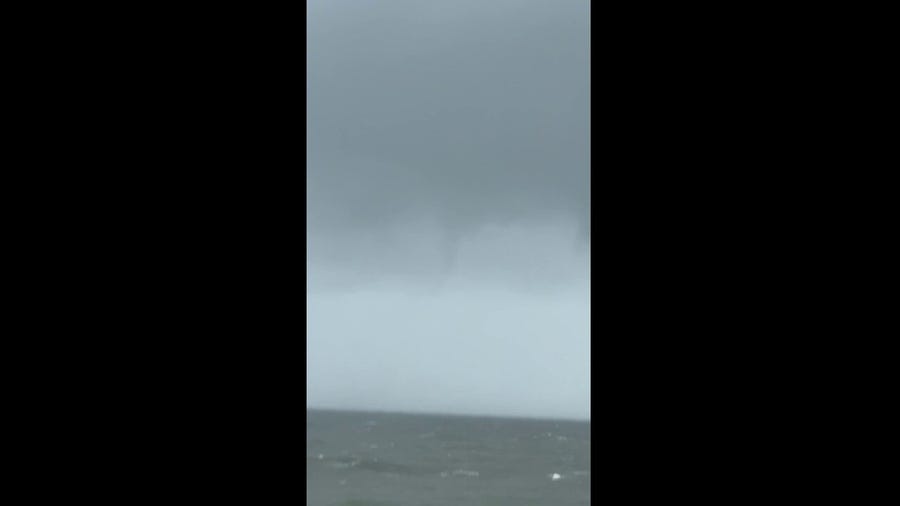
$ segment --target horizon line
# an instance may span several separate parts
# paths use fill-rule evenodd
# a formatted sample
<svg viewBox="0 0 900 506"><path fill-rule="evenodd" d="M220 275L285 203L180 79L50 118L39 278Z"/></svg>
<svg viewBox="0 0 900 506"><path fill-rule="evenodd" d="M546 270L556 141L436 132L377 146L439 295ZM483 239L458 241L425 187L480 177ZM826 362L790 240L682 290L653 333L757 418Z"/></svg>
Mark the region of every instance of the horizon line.
<svg viewBox="0 0 900 506"><path fill-rule="evenodd" d="M345 413L377 414L398 415L413 415L443 417L476 418L488 418L541 421L548 421L590 423L592 418L578 418L543 416L519 415L509 415L474 413L442 413L426 411L411 411L345 408L317 407L306 406L307 412L314 411Z"/></svg>

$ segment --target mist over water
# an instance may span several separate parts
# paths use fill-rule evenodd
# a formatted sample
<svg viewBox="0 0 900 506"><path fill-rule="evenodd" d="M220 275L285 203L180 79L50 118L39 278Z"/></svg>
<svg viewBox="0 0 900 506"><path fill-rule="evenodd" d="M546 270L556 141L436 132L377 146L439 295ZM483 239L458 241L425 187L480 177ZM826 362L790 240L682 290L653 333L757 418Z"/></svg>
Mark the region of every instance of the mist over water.
<svg viewBox="0 0 900 506"><path fill-rule="evenodd" d="M308 400L309 406L414 412L548 416L582 419L589 418L590 377L589 346L584 337L589 334L589 301L586 287L557 293L553 296L482 289L447 290L434 294L381 289L319 295L309 302ZM330 335L327 342L316 342L311 336Z"/></svg>
<svg viewBox="0 0 900 506"><path fill-rule="evenodd" d="M370 410L590 419L590 105L589 2L585 0L520 0L423 2L408 0L333 1L313 0L308 3L307 124L307 263L308 281L307 406Z"/></svg>

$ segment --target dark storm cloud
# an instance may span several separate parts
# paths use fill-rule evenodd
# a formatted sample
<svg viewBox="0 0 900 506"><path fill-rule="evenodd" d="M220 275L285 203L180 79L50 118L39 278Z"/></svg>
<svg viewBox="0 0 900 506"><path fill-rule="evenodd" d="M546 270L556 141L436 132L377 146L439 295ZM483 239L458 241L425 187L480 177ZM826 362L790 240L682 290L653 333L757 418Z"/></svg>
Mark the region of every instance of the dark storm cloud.
<svg viewBox="0 0 900 506"><path fill-rule="evenodd" d="M336 1L315 0L309 3L307 96L308 102L308 217L311 257L339 261L334 252L402 227L430 236L440 253L434 265L406 266L406 270L428 272L451 263L461 240L486 225L511 226L549 220L572 223L582 240L589 238L589 86L589 14L587 0L459 0L444 2L400 0ZM375 259L349 256L345 265L391 268ZM405 251L415 240L383 249L404 257L431 258Z"/></svg>
<svg viewBox="0 0 900 506"><path fill-rule="evenodd" d="M590 245L589 0L312 0L308 3L307 138L308 406L337 408L590 418Z"/></svg>

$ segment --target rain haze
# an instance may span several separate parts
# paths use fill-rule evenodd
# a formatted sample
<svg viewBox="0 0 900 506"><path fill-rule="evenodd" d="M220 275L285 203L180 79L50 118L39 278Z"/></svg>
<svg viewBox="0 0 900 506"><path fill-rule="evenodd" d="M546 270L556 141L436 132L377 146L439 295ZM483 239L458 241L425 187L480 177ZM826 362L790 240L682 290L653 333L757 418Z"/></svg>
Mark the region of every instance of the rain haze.
<svg viewBox="0 0 900 506"><path fill-rule="evenodd" d="M312 408L590 419L590 4L588 0L366 0L310 0L307 20L307 407Z"/></svg>

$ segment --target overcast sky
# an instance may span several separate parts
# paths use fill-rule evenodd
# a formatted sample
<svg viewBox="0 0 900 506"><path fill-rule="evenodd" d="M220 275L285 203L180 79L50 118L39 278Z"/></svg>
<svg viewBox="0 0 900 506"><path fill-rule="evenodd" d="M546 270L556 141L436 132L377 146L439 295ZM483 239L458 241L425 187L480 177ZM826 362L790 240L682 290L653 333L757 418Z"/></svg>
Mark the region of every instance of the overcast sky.
<svg viewBox="0 0 900 506"><path fill-rule="evenodd" d="M307 255L308 289L307 400L309 407L589 419L590 409L590 113L589 0L312 0L307 3Z"/></svg>

